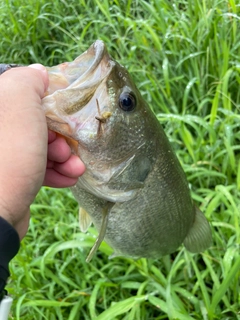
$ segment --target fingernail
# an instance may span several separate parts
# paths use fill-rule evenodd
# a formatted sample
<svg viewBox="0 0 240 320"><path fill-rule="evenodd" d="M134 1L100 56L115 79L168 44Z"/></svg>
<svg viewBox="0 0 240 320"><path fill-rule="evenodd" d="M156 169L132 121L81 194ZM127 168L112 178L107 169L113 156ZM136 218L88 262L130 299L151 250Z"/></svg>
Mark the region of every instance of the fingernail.
<svg viewBox="0 0 240 320"><path fill-rule="evenodd" d="M46 68L41 64L35 63L37 64L32 64L28 66L28 67L43 71L46 71Z"/></svg>

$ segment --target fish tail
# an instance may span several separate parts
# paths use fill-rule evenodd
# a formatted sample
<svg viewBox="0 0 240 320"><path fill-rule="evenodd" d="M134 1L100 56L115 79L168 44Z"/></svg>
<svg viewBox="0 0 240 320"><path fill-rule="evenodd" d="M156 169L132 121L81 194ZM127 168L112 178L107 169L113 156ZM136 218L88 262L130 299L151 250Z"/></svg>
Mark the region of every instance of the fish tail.
<svg viewBox="0 0 240 320"><path fill-rule="evenodd" d="M212 242L212 238L211 229L209 223L203 213L197 208L196 207L195 214L195 218L194 222L185 239L183 243L187 250L193 253L197 253L201 252L205 250L210 246Z"/></svg>

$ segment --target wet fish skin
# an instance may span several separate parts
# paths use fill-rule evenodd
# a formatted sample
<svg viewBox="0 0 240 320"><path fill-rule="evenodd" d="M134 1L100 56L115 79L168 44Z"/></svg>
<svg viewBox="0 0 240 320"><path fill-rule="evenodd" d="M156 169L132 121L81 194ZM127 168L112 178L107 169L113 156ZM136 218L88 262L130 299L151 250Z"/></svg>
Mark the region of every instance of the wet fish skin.
<svg viewBox="0 0 240 320"><path fill-rule="evenodd" d="M114 256L121 255L137 258L141 257L156 258L174 252L184 241L186 248L192 252L199 252L205 250L211 243L211 231L208 222L200 210L196 209L191 198L187 180L179 162L157 118L143 99L125 68L112 59L109 55L103 41L97 41L84 53L73 62L64 64L48 69L50 80L49 88L43 101L43 107L45 111L49 128L78 142L78 149L73 148L73 152L79 155L86 166L86 171L78 180L77 184L71 189L81 208L80 213L80 224L84 232L92 221L102 236L115 250ZM105 223L106 230L102 233L103 219ZM102 218L106 212L106 220Z"/></svg>

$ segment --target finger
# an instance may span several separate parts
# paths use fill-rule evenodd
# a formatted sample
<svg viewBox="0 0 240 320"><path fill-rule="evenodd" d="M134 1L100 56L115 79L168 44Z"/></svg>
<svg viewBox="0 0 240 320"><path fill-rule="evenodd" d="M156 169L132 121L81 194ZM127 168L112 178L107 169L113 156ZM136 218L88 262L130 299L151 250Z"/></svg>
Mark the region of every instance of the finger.
<svg viewBox="0 0 240 320"><path fill-rule="evenodd" d="M52 169L54 166L54 161L48 160L47 159L47 163L46 168L48 169Z"/></svg>
<svg viewBox="0 0 240 320"><path fill-rule="evenodd" d="M78 156L72 155L71 156L66 162L62 163L54 163L53 168L58 172L61 174L71 178L75 178L80 176L84 173L85 169L85 166Z"/></svg>
<svg viewBox="0 0 240 320"><path fill-rule="evenodd" d="M39 70L41 72L43 81L44 81L44 92L46 91L49 85L49 78L47 70L43 65L39 64L33 64L28 66L30 68L34 68L32 69Z"/></svg>
<svg viewBox="0 0 240 320"><path fill-rule="evenodd" d="M57 136L56 132L49 130L48 131L48 142L49 144L53 142L57 137Z"/></svg>
<svg viewBox="0 0 240 320"><path fill-rule="evenodd" d="M77 182L77 178L70 178L63 175L62 175L53 169L47 169L46 172L45 178L43 184L43 186L47 186L55 188L61 188L70 187L76 184Z"/></svg>
<svg viewBox="0 0 240 320"><path fill-rule="evenodd" d="M57 136L55 140L51 143L48 146L48 160L54 161L57 162L62 163L66 161L70 158L71 154L71 150L69 146L63 137Z"/></svg>
<svg viewBox="0 0 240 320"><path fill-rule="evenodd" d="M38 65L42 67L40 69L30 66L32 67L23 67L13 68L1 75L1 79L5 82L5 86L9 88L14 88L14 91L19 92L17 91L21 92L30 88L33 87L40 97L43 98L49 82L48 78L48 74L46 69L43 65Z"/></svg>

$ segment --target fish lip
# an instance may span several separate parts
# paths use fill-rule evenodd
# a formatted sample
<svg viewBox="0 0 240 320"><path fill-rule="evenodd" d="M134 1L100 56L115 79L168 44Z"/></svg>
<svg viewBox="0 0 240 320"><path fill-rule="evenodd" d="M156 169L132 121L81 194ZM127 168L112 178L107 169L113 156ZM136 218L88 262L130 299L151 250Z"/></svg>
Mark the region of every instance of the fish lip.
<svg viewBox="0 0 240 320"><path fill-rule="evenodd" d="M83 83L85 77L86 78L91 77L91 74L95 74L94 73L102 62L105 60L106 61L106 65L110 66L110 60L111 60L104 42L101 40L96 40L88 49L77 58L73 61L77 61L77 60L81 61L81 59L86 59L85 62L86 64L93 57L95 58L94 59L87 69L81 74L79 74L79 78L75 81L72 84L72 85L80 79ZM95 79L96 84L97 82L101 82L104 77L105 79L106 73L103 78L101 74L101 76L99 79ZM89 86L89 84L86 85Z"/></svg>
<svg viewBox="0 0 240 320"><path fill-rule="evenodd" d="M49 86L46 92L45 91L45 96L49 96L57 91L78 87L78 83L81 83L81 89L88 87L92 85L88 80L89 78L93 78L93 82L99 82L103 78L106 71L101 68L101 63L105 63L107 67L111 67L111 58L108 53L106 46L102 40L96 40L88 49L77 57L71 62L64 62L52 67L46 67L49 75ZM101 70L100 75L96 70Z"/></svg>
<svg viewBox="0 0 240 320"><path fill-rule="evenodd" d="M74 60L74 62L81 61L81 59L86 59L85 63L89 61L93 56L94 58L94 59L89 67L81 74L79 74L79 78L71 84L74 85L74 82L78 81L80 78L82 82L85 77L88 78L88 76L96 70L105 57L110 60L106 47L103 41L101 40L96 40L89 48L78 57Z"/></svg>
<svg viewBox="0 0 240 320"><path fill-rule="evenodd" d="M102 60L106 52L106 47L103 41L101 40L96 40L96 42L92 44L86 52L87 56L88 55L90 50L93 49L94 49L95 58L93 62L89 68L84 72L82 76L86 76L84 75L87 74L95 70L98 66Z"/></svg>
<svg viewBox="0 0 240 320"><path fill-rule="evenodd" d="M105 43L101 40L96 40L89 48L78 57L73 61L75 61L82 60L80 59L85 59L85 63L88 63L89 59L90 61L93 56L95 58L94 59L87 69L81 74L79 72L79 77L73 83L68 86L68 88L73 87L75 87L75 83L79 82L79 79L83 84L85 77L87 80L90 76L91 79L91 74L93 75L94 73L98 68L101 63L105 62L105 67L106 65L107 70L103 71L103 68L99 67L101 68L101 74L96 78L94 75L93 79L95 79L90 81L86 81L86 84L81 86L81 90L89 87L97 86L108 76L111 71L114 64L115 64L112 60L107 50ZM87 59L85 57L86 55Z"/></svg>

